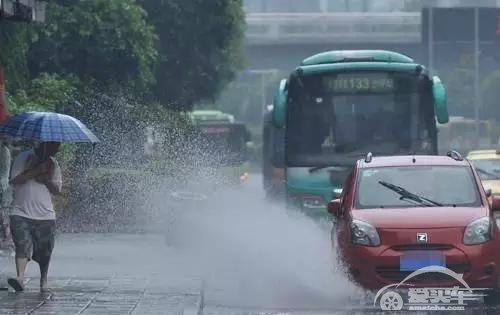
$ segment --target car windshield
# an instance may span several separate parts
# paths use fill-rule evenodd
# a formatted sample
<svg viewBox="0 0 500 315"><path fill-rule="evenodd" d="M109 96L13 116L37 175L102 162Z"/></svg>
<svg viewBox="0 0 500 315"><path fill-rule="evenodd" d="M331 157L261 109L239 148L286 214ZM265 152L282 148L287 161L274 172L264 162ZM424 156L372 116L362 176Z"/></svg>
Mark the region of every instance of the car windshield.
<svg viewBox="0 0 500 315"><path fill-rule="evenodd" d="M373 208L395 208L421 206L477 206L481 204L477 187L470 168L463 166L406 166L402 167L390 167L370 168L362 170L359 177L356 198L356 208L362 209Z"/></svg>
<svg viewBox="0 0 500 315"><path fill-rule="evenodd" d="M500 179L500 160L498 159L482 159L480 160L473 160L472 162L482 181L483 180L493 180Z"/></svg>

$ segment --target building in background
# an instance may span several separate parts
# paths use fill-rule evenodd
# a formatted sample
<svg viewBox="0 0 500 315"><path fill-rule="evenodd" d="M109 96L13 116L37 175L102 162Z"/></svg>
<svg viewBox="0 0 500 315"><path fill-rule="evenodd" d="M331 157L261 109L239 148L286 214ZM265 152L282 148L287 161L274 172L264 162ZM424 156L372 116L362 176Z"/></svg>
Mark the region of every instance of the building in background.
<svg viewBox="0 0 500 315"><path fill-rule="evenodd" d="M47 1L39 0L0 0L0 19L5 19L17 21L31 22L32 21L41 22L45 22L46 4Z"/></svg>
<svg viewBox="0 0 500 315"><path fill-rule="evenodd" d="M247 17L247 55L250 69L277 69L281 71L288 71L296 67L301 60L308 56L321 51L346 49L382 49L396 51L413 56L415 60L430 67L432 71L441 76L449 88L450 96L450 110L452 115L470 117L474 116L475 91L474 86L481 85L478 89L493 84L488 78L500 70L500 0L244 0ZM479 7L479 67L475 67L474 6ZM493 112L487 109L487 100L483 100L482 120ZM429 8L433 8L434 15L432 33L430 38ZM479 80L475 79L475 69L479 68ZM497 100L500 96L489 99Z"/></svg>
<svg viewBox="0 0 500 315"><path fill-rule="evenodd" d="M246 11L250 13L292 13L321 12L380 12L403 11L419 11L422 3L420 0L333 0L244 0Z"/></svg>

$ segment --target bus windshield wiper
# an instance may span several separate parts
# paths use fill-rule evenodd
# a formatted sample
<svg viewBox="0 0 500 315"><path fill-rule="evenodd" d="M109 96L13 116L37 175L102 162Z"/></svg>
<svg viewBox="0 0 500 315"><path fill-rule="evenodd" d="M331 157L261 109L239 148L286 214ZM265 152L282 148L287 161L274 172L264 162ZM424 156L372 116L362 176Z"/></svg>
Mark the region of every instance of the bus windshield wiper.
<svg viewBox="0 0 500 315"><path fill-rule="evenodd" d="M313 173L326 168L331 167L329 166L315 166L317 167L312 167L309 169L309 173Z"/></svg>
<svg viewBox="0 0 500 315"><path fill-rule="evenodd" d="M336 165L329 165L325 166L320 166L312 167L309 169L309 173L313 173L318 171L321 170L329 168L336 168L340 170L344 170L346 166Z"/></svg>
<svg viewBox="0 0 500 315"><path fill-rule="evenodd" d="M416 194L410 192L404 188L393 184L382 181L379 181L379 184L397 193L401 196L400 200L406 200L413 201L421 205L429 207L434 206L442 206L444 205L440 203Z"/></svg>

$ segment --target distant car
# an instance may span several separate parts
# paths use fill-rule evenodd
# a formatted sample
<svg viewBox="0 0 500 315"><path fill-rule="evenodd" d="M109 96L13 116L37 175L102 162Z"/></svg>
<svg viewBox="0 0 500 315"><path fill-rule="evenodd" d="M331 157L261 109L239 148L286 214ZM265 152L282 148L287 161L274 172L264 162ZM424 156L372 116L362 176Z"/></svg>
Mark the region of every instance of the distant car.
<svg viewBox="0 0 500 315"><path fill-rule="evenodd" d="M467 157L472 163L474 165L477 172L482 181L484 187L488 194L490 194L493 196L500 195L500 150L478 150L469 152Z"/></svg>
<svg viewBox="0 0 500 315"><path fill-rule="evenodd" d="M456 152L447 156L418 156L368 157L357 162L346 181L340 199L333 200L328 205L329 212L337 218L332 234L332 246L339 254L339 258L351 279L366 289L375 290L401 281L414 271L428 266L441 266L463 275L466 282L473 288L490 288L497 289L500 273L500 234L493 214L500 210L500 199L495 197L490 207L478 175L470 163ZM456 284L448 277L432 273L418 276L407 281L405 285L433 287L447 287Z"/></svg>

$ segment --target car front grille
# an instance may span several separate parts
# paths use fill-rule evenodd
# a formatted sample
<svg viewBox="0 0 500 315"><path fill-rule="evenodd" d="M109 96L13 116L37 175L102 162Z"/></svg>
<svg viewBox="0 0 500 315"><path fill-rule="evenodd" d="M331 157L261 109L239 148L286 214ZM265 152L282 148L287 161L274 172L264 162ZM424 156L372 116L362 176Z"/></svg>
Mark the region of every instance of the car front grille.
<svg viewBox="0 0 500 315"><path fill-rule="evenodd" d="M422 250L442 250L442 251L446 250L450 250L454 248L452 245L446 244L407 244L405 245L397 245L390 248L396 251Z"/></svg>

